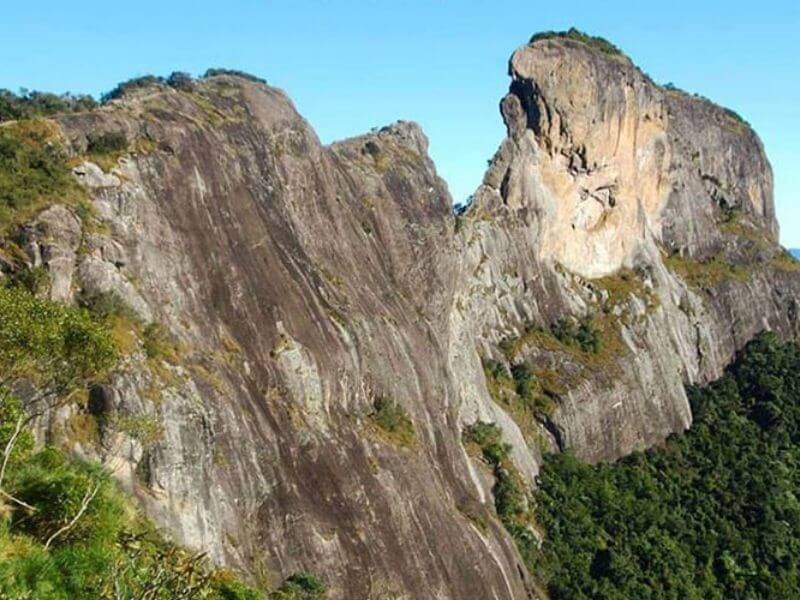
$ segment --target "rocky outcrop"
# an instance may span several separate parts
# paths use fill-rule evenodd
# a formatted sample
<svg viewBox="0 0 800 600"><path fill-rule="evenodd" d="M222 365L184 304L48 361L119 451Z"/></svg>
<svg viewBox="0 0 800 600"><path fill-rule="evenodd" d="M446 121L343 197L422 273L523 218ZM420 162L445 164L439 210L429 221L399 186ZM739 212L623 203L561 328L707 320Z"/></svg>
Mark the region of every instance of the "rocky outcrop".
<svg viewBox="0 0 800 600"><path fill-rule="evenodd" d="M324 147L282 92L238 78L222 76L199 81L191 93L164 89L127 98L93 113L64 117L60 124L76 155L85 151L87 134L98 131L123 131L130 144L150 148L122 159L109 177L86 163L75 171L92 189L93 203L104 226L89 233L77 267L79 292L89 297L113 292L147 321L162 324L181 348L179 361L160 365L136 352L92 405L99 422L109 424L101 434L100 456L156 520L190 546L209 549L214 559L273 581L302 569L322 574L334 598L400 597L525 597L516 548L496 521L483 532L466 517L462 507L478 495L489 503L477 509L489 515L491 480L461 447L461 425L453 408L461 404L446 363L449 319L459 264L450 198L427 155L427 140L415 124L400 122L369 135ZM416 444L406 449L381 436L369 417L378 396L398 402L413 421ZM143 444L112 425L145 417L157 424L160 434ZM486 416L500 412L486 398Z"/></svg>
<svg viewBox="0 0 800 600"><path fill-rule="evenodd" d="M511 91L500 104L508 131L466 216L465 238L468 270L473 271L462 297L487 353L498 357L497 342L505 336L522 341L520 352L509 361L525 361L557 376L559 407L545 422L556 443L590 460L614 458L652 444L689 425L691 417L683 385L715 379L745 341L764 328L796 336L797 267L777 244L771 171L758 137L738 116L699 97L657 86L623 55L605 52L564 35L540 39L518 49L510 59ZM537 336L524 336L524 328L546 330L562 319L591 319L604 346L596 353L575 352L565 344L536 344Z"/></svg>
<svg viewBox="0 0 800 600"><path fill-rule="evenodd" d="M427 139L415 124L403 122L325 147L280 90L228 74L206 78L180 90L155 86L113 101L100 109L57 119L73 155L89 155L91 135L123 135L129 149L107 174L90 157L73 171L91 192L97 223L73 240L70 211L57 221L70 232L60 246L50 241L57 230L45 212L31 230L32 259L52 267L54 297L116 297L144 324L167 332L175 351L163 356L136 346L107 386L93 390L86 408L102 426L97 444L73 443L76 450L103 460L152 517L185 544L209 550L215 560L271 581L301 569L317 572L331 585L331 598L524 598L535 593L514 543L493 514L491 471L464 450L461 431L478 420L498 422L520 472L532 483L543 450L570 448L589 460L610 459L656 442L692 421L683 385L713 379L747 339L764 327L796 337L799 274L777 245L770 168L755 133L731 114L701 99L658 87L625 59L569 39L553 37L524 46L509 61L513 85L500 105L508 130L469 211L455 219L447 190L427 155ZM549 407L505 404L483 367L488 359L504 368L527 364ZM400 444L377 427L372 416L378 397L397 403L413 424L413 444ZM582 325L580 342L569 338Z"/></svg>

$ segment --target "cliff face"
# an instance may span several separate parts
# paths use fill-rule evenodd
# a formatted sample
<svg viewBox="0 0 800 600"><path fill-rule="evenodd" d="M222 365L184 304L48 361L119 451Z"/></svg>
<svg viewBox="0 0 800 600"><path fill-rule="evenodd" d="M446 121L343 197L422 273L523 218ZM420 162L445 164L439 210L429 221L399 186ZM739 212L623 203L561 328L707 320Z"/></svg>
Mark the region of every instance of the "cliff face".
<svg viewBox="0 0 800 600"><path fill-rule="evenodd" d="M532 482L543 449L569 448L589 460L611 459L658 441L691 423L683 384L714 379L746 340L765 327L796 338L800 274L778 246L769 166L757 136L738 118L702 99L657 87L625 58L567 39L543 39L519 49L510 60L511 90L500 105L508 132L466 214L454 219L448 192L427 155L427 139L415 124L402 123L325 147L281 91L224 74L199 81L189 90L149 87L91 112L57 118L65 142L79 163L74 175L90 189L97 222L91 229L66 207L51 207L24 231L30 262L50 269L52 296L64 300L113 296L176 342L175 355L163 360L137 346L109 384L93 390L86 408L101 424L99 444L63 438L75 451L104 461L152 517L187 545L208 549L215 560L273 580L301 569L318 572L330 583L332 598L523 598L534 593L512 539L493 515L492 474L462 444L462 430L480 419L500 424L518 470ZM388 433L374 416L381 399L396 402L413 424L413 440ZM105 134L123 135L128 148L107 173L92 162L92 141ZM160 434L145 440L129 423L154 422ZM528 395L514 380L524 364L536 391ZM60 435L54 418L48 434Z"/></svg>
<svg viewBox="0 0 800 600"><path fill-rule="evenodd" d="M511 90L500 105L509 133L497 153L467 215L466 242L469 270L464 297L473 301L469 319L482 322L477 330L486 354L499 355L494 344L505 335L514 339L512 361L525 360L555 376L559 407L545 422L556 443L589 460L614 458L657 441L689 425L691 418L683 384L702 383L718 376L737 348L761 329L773 329L789 337L797 335L798 268L778 245L770 168L757 135L734 113L682 92L658 87L623 55L610 54L569 38L540 39L517 50L510 60ZM591 319L601 346L599 352L578 352L541 335L563 318Z"/></svg>
<svg viewBox="0 0 800 600"><path fill-rule="evenodd" d="M459 264L449 195L426 154L427 140L415 124L398 123L373 134L324 147L281 92L237 78L215 77L198 83L192 94L167 89L146 91L96 112L62 118L60 124L73 151L80 156L101 132L124 132L131 145L148 149L121 161L111 175L86 162L75 171L90 188L104 228L88 235L71 280L84 296L113 292L145 320L160 323L179 341L180 359L159 366L136 354L108 387L94 391L89 406L103 423L115 421L105 415L148 415L163 427L163 435L145 446L122 430L103 428L100 457L141 501L148 512L190 546L210 549L214 558L276 581L293 571L308 570L321 574L330 584L332 597L359 598L401 592L417 597L522 597L514 547L496 522L483 534L464 516L463 507L477 503L471 465L460 443L461 430L454 409L460 403L446 365L448 320ZM409 449L394 442L369 417L379 396L398 402L412 419L416 440Z"/></svg>

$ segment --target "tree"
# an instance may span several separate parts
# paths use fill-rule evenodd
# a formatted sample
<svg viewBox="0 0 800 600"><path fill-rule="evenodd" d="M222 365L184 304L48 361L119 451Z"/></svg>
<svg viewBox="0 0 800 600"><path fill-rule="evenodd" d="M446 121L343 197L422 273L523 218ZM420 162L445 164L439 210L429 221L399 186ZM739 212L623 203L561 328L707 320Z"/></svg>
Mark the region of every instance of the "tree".
<svg viewBox="0 0 800 600"><path fill-rule="evenodd" d="M57 407L77 388L103 375L116 362L117 354L112 338L101 323L95 322L87 311L37 298L23 288L0 288L0 399L0 414L2 418L0 468L0 495L30 511L33 507L13 495L5 489L4 482L8 467L21 441L25 440L28 425L47 411ZM27 383L34 387L19 400L11 391Z"/></svg>

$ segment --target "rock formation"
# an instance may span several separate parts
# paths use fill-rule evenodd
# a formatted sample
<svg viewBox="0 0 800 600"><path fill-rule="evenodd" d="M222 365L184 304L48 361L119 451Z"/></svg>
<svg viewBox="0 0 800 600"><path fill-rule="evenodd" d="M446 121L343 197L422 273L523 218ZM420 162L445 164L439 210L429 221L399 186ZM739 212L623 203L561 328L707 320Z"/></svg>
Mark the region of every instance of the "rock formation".
<svg viewBox="0 0 800 600"><path fill-rule="evenodd" d="M569 449L589 460L611 459L652 444L692 422L683 385L715 379L740 346L764 327L796 339L799 271L778 245L770 168L756 134L735 115L700 98L656 85L623 56L568 37L544 37L518 49L510 60L511 89L500 105L508 131L468 211L455 218L446 187L427 155L427 139L416 124L404 122L324 147L284 93L263 84L227 74L204 78L180 90L153 84L91 111L57 117L65 142L76 161L74 175L90 189L97 225L87 228L63 205L44 211L24 232L30 263L49 267L57 300L115 296L142 321L174 340L176 351L166 360L136 349L108 384L94 389L85 408L102 423L98 445L65 440L76 451L104 462L151 516L184 544L209 550L214 560L273 581L298 570L316 571L330 584L332 598L527 598L536 593L513 541L493 514L492 475L462 444L462 430L479 420L499 424L520 472L532 484L543 450ZM410 420L414 436L401 442L375 422L379 401L388 401ZM539 405L513 404L525 395L492 378L524 363L532 375ZM127 147L104 172L92 155L92 140L103 135L124 136ZM160 435L147 437L122 422L152 422Z"/></svg>

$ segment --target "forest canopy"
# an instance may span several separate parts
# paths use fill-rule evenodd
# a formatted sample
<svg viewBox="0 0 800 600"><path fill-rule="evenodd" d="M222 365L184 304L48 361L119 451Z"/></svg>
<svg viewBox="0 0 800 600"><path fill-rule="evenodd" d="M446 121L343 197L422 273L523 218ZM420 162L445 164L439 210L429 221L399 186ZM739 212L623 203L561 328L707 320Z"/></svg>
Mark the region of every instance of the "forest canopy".
<svg viewBox="0 0 800 600"><path fill-rule="evenodd" d="M613 464L588 465L567 454L550 455L542 471L536 496L538 521L546 533L534 567L553 599L572 598L798 598L800 558L800 415L800 348L794 344L781 344L773 334L763 334L748 344L722 378L706 387L688 390L695 421L688 432L671 436L662 447L636 453Z"/></svg>

